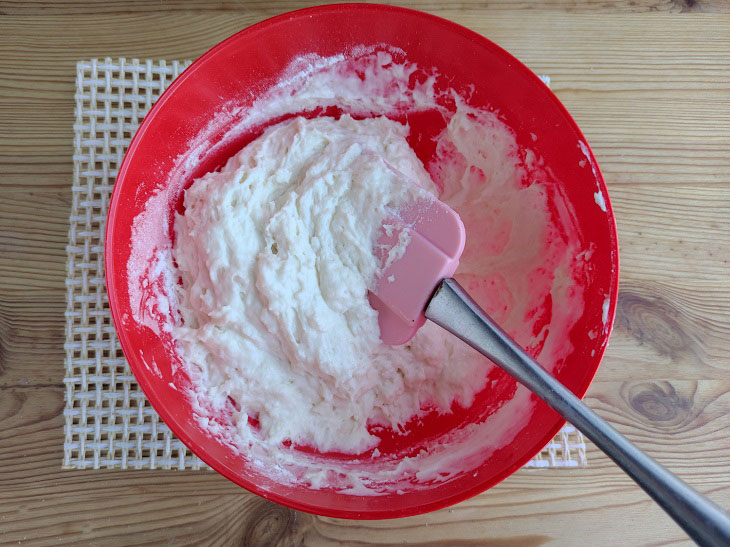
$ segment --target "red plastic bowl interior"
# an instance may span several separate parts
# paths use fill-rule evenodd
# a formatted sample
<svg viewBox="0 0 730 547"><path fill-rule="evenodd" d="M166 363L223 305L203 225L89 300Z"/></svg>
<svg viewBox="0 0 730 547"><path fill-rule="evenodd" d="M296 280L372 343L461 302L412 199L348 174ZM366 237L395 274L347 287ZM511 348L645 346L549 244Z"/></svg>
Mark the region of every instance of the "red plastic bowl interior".
<svg viewBox="0 0 730 547"><path fill-rule="evenodd" d="M434 487L403 494L363 497L282 485L251 471L230 448L207 437L194 423L191 407L183 394L172 388L171 360L158 336L132 321L126 274L133 220L189 142L225 102L238 98L244 103L267 88L295 56L313 52L323 56L335 55L358 45L388 44L403 49L408 60L424 67L435 67L457 86L475 85L472 106L491 105L515 131L520 143L532 132L539 138L529 146L546 161L573 206L586 244L593 244L592 273L586 289L586 311L570 334L575 349L558 373L559 380L582 397L599 366L615 312L618 275L617 242L613 214L607 201L608 215L598 212L594 195L597 187L608 196L600 172L585 168L585 156L577 143L586 141L570 116L554 95L529 69L489 40L452 22L408 9L374 5L334 5L303 10L278 16L239 32L201 57L170 86L143 122L122 162L109 208L105 255L107 284L110 306L124 352L138 381L154 407L176 435L201 458L230 480L268 499L302 510L329 516L355 518L391 518L422 513L456 503L493 486L530 460L553 436L565 422L543 403L537 404L527 427L509 444L494 452L474 476L470 473ZM244 142L235 142L205 160L191 177L196 177L224 163ZM148 359L155 359L162 377L150 373L140 356L141 348ZM603 304L609 298L608 323L604 323ZM586 333L593 329L601 333L592 340ZM457 419L469 419L468 410Z"/></svg>

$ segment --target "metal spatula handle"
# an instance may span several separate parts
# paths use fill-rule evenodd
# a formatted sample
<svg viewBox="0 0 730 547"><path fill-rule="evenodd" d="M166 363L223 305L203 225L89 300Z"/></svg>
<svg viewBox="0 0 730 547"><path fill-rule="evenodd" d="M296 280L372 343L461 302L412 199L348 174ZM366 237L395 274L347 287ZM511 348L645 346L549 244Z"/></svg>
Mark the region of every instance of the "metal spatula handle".
<svg viewBox="0 0 730 547"><path fill-rule="evenodd" d="M454 279L446 279L441 282L429 303L425 313L426 317L458 337L494 362L537 395L590 439L640 486L700 545L730 547L730 517L726 512L690 487L634 445L586 406L571 392L537 363L479 307Z"/></svg>

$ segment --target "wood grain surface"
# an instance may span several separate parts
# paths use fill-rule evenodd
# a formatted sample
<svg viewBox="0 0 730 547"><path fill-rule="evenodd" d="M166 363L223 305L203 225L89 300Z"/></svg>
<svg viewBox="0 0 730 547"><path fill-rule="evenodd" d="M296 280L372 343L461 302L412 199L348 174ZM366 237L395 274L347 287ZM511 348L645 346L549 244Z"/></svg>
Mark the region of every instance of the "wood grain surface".
<svg viewBox="0 0 730 547"><path fill-rule="evenodd" d="M281 507L246 493L213 472L61 470L63 431L63 332L65 247L70 194L75 61L98 56L193 59L230 34L260 19L310 3L291 1L182 1L111 0L103 2L0 1L0 543L43 545L68 544L364 545L371 544L524 546L549 545L660 545L689 543L679 528L605 457L592 449L589 469L519 471L492 490L449 509L407 519L361 522L315 517ZM451 3L426 0L406 4L452 19L498 42L538 72L552 76L553 88L584 130L604 172L619 225L622 271L617 321L606 356L586 402L643 448L721 505L730 507L730 153L730 3L725 0L624 0L466 1Z"/></svg>

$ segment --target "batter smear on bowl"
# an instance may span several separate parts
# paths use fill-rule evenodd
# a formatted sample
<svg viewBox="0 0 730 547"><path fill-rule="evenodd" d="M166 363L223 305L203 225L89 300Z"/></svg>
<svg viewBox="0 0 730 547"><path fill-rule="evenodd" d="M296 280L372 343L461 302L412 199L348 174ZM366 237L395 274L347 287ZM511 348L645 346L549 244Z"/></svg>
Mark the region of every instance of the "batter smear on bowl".
<svg viewBox="0 0 730 547"><path fill-rule="evenodd" d="M406 437L424 416L478 405L481 394L497 388L493 365L440 328L428 322L408 345L393 348L380 342L377 315L368 302L367 291L379 268L372 247L387 213L428 191L459 212L467 231L466 245L456 277L507 332L553 372L573 349L567 334L584 311L582 281L592 249L582 247L572 211L542 159L517 143L513 131L493 112L468 106L469 90L452 90L435 73L399 59L398 51L363 49L327 59L311 55L295 61L271 89L252 105L224 107L178 160L170 181L134 221L132 254L128 266L129 292L136 321L165 334L191 380L187 392L197 409L200 428L236 447L248 461L276 480L351 493L375 495L421 488L473 471L495 450L511 441L527 423L534 400L526 389L512 386L513 396L499 407L484 405L477 420L438 432L426 441L401 450L385 450L383 437ZM199 178L183 191L191 171L214 147L280 119L218 169ZM175 217L172 236L151 239L146 235L184 191L184 212ZM413 136L408 123L411 116L433 116L434 134ZM392 170L400 172L416 185L403 185Z"/></svg>

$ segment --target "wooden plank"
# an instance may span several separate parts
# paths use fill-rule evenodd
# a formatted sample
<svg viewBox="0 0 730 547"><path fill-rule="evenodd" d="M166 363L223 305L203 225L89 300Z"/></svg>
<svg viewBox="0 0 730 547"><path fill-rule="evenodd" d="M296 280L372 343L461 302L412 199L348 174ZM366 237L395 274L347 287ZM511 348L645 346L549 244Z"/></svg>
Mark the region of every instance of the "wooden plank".
<svg viewBox="0 0 730 547"><path fill-rule="evenodd" d="M619 376L631 369L631 377L639 380L655 377L651 367L663 366L668 378L686 379L693 378L719 379L725 377L730 335L730 296L727 285L730 274L730 227L726 221L730 216L730 185L709 185L690 187L662 184L644 185L612 185L610 194L617 215L622 259L622 279L618 318L611 344L620 350L613 354ZM70 190L31 190L6 192L0 204L0 348L0 385L47 384L58 382L61 375L57 366L62 362L65 261L67 222L70 206Z"/></svg>
<svg viewBox="0 0 730 547"><path fill-rule="evenodd" d="M25 295L27 290L48 289L62 289L65 272L68 219L70 212L71 195L70 184L65 191L27 190L23 192L4 191L0 205L0 284L3 289L2 297L13 295L13 291L20 291Z"/></svg>
<svg viewBox="0 0 730 547"><path fill-rule="evenodd" d="M103 495L102 486L111 493L133 486L156 495L164 495L168 487L174 486L178 494L191 495L197 492L206 495L236 493L238 488L212 471L135 470L63 470L60 465L63 457L63 428L64 388L59 384L51 386L20 386L3 388L0 404L0 455L4 464L0 469L3 487L0 493L0 501L41 497L48 491L62 492L75 499L83 496L88 489L95 498ZM656 379L652 382L608 381L601 379L603 367L587 396L587 403L645 450L699 488L716 486L730 487L730 478L726 456L730 441L724 430L730 403L730 380L677 381ZM634 483L593 447L589 468L579 470L546 472L546 483L554 486L565 485L560 473L575 477L583 487L628 486ZM528 486L534 470L524 470L514 485Z"/></svg>
<svg viewBox="0 0 730 547"><path fill-rule="evenodd" d="M0 98L0 185L5 191L12 188L26 190L30 187L47 189L52 188L62 191L70 198L70 187L72 170L74 107L73 95L74 70L65 75L69 86L69 100L64 104L12 104ZM2 88L2 77L0 77L0 88Z"/></svg>
<svg viewBox="0 0 730 547"><path fill-rule="evenodd" d="M725 282L730 276L730 229L725 221L730 214L730 192L718 185L689 188L658 185L614 186L611 194L618 218L622 258L622 287L617 325L611 343L621 349L614 357L623 366L640 365L631 375L640 380L650 365L659 362L670 369L675 378L721 378L726 374L723 366L728 352L730 300ZM0 204L0 269L2 292L0 299L0 339L3 349L0 359L0 385L47 384L59 381L59 371L48 366L62 361L65 260L65 247L70 191L51 192L29 190L8 192Z"/></svg>
<svg viewBox="0 0 730 547"><path fill-rule="evenodd" d="M690 17L663 13L619 14L607 19L603 14L536 11L534 17L526 17L523 12L442 9L438 13L482 34L506 48L537 71L551 75L562 88L583 91L652 93L659 90L675 97L688 90L721 95L730 88L730 60L727 55L730 38L730 15L697 14ZM264 17L259 11L232 14L218 13L195 15L184 12L169 14L124 14L112 18L92 15L58 16L65 24L59 24L56 19L27 16L6 16L0 19L0 97L10 102L38 102L41 98L68 105L69 72L76 60L97 56L116 56L175 59L195 58L223 39ZM183 27L186 40L177 39ZM64 42L63 50L53 46Z"/></svg>
<svg viewBox="0 0 730 547"><path fill-rule="evenodd" d="M451 11L443 13L496 40L538 72L551 75L555 91L575 117L596 152L610 184L669 182L679 184L726 183L730 178L730 16L694 16L690 18L653 13L615 16L608 23L602 15L542 12L539 17L527 18L515 12ZM183 59L196 57L218 41L261 17L255 13L231 16L220 14L192 16L184 12L167 15L126 15L117 17L75 16L73 30L43 18L9 17L0 18L0 186L17 189L26 185L63 188L68 184L73 117L74 67L76 60L101 55L145 56ZM176 36L179 28L186 28L186 41L163 37ZM53 45L58 43L69 44L60 51ZM545 28L555 29L548 35Z"/></svg>
<svg viewBox="0 0 730 547"><path fill-rule="evenodd" d="M498 546L579 545L588 538L594 546L633 545L691 544L681 530L652 502L633 487L574 490L567 497L560 487L540 487L538 476L532 476L536 485L526 491L505 485L453 508L435 512L427 516L385 521L356 522L314 517L276 505L251 495L237 494L222 496L193 495L189 496L129 493L107 496L102 506L96 499L67 500L58 495L21 503L8 513L8 524L0 523L0 533L6 528L3 539L9 543L32 539L34 545L80 544L149 545L169 544L180 545L239 545L253 546L284 545L475 545ZM576 541L566 541L566 529ZM655 528L646 526L646 522L659 522Z"/></svg>
<svg viewBox="0 0 730 547"><path fill-rule="evenodd" d="M570 111L585 134L596 155L609 185L671 183L679 185L715 183L730 184L730 92L691 99L635 96L632 92L619 93L577 92L564 88L561 80L554 76L553 85L559 97ZM0 105L0 186L8 189L34 187L65 189L70 183L72 146L73 104L69 100L65 106L29 104ZM65 77L72 82L74 72L69 68Z"/></svg>
<svg viewBox="0 0 730 547"><path fill-rule="evenodd" d="M61 387L23 387L4 390L0 403L0 482L0 536L8 542L31 538L38 544L116 541L120 543L189 543L243 540L245 545L263 545L278 540L288 544L345 541L377 544L499 540L499 545L557 544L564 539L567 525L573 538L595 538L595 545L640 544L680 541L684 535L630 480L599 453L590 453L591 468L567 471L521 471L488 492L449 509L406 519L366 522L311 517L273 504L246 493L213 472L143 471L63 471L58 465L61 459L63 391ZM648 419L625 414L623 402L589 396L589 402L633 439L719 503L730 504L730 483L725 454L730 443L722 428L729 401L727 380L701 381L695 392L720 390L723 408L695 414L697 425ZM629 526L616 530L611 523L626 518L661 524L657 526ZM618 391L599 381L590 391L603 394ZM703 447L711 443L716 449L708 453Z"/></svg>
<svg viewBox="0 0 730 547"><path fill-rule="evenodd" d="M209 2L197 0L150 2L142 0L105 0L93 2L54 2L46 0L3 0L0 4L0 13L7 15L40 15L95 14L115 15L126 13L163 13L185 12L206 13L214 11L232 12L249 11L279 13L316 5L339 3L335 0L309 0L305 1L287 0L214 0ZM538 3L525 0L504 0L486 3L482 0L463 0L449 4L451 8L460 10L486 8L491 11L510 10L534 10L537 3L540 9L570 12L580 11L613 13L620 12L636 13L651 12L698 13L727 12L730 8L725 0L544 0ZM378 3L399 5L425 11L441 11L445 3L439 0L379 0Z"/></svg>

